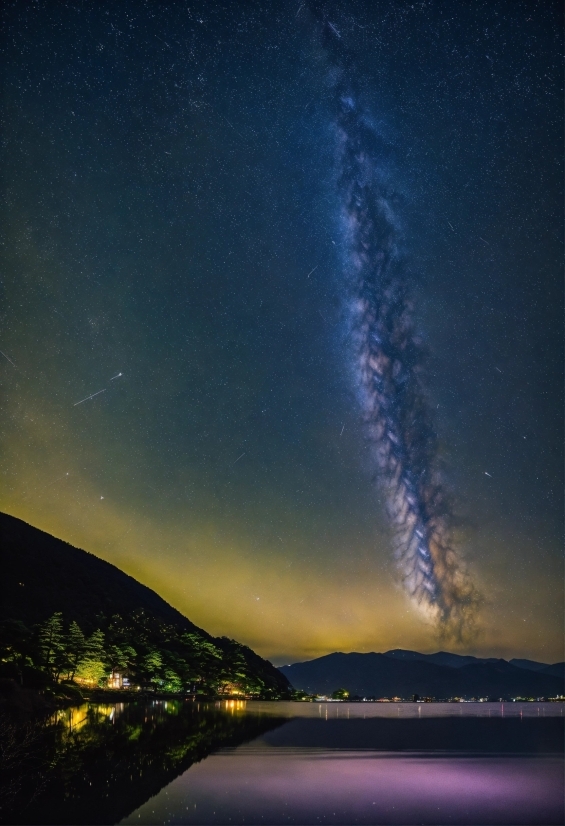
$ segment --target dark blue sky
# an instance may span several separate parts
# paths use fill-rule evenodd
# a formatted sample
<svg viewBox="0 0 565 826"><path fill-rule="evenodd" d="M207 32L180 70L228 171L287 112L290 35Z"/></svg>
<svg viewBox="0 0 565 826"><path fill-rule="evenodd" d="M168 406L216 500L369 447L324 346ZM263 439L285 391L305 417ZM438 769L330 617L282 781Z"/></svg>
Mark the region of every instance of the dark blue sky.
<svg viewBox="0 0 565 826"><path fill-rule="evenodd" d="M108 3L14 2L5 10L2 349L1 379L5 396L3 509L113 562L144 581L209 631L237 637L280 662L332 651L437 646L432 630L398 589L352 384L344 309L330 77L306 3ZM562 21L557 3L516 2L365 2L327 4L326 10L355 57L365 104L388 149L384 166L403 226L407 257L417 285L414 314L430 353L426 385L459 516L458 542L484 595L483 632L472 650L561 660L563 599L562 278ZM104 393L78 406L74 403L102 389Z"/></svg>

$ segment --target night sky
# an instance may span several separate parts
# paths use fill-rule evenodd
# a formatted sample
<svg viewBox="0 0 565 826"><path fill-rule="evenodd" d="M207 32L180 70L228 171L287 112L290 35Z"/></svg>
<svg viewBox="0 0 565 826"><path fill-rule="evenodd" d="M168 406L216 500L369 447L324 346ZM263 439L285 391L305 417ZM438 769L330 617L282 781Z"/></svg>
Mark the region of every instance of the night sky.
<svg viewBox="0 0 565 826"><path fill-rule="evenodd" d="M4 5L1 358L2 406L2 510L110 561L152 588L208 632L235 637L280 664L336 651L381 651L398 647L432 651L441 647L492 656L527 656L549 662L563 659L563 379L561 7L549 0L326 3L323 8L353 59L361 97L384 147L382 168L402 226L405 257L414 285L414 321L428 354L424 384L454 505L457 547L482 598L475 639L439 642L435 627L401 587L391 552L390 530L375 483L351 365L332 102L332 71L307 2L60 2L39 0Z"/></svg>

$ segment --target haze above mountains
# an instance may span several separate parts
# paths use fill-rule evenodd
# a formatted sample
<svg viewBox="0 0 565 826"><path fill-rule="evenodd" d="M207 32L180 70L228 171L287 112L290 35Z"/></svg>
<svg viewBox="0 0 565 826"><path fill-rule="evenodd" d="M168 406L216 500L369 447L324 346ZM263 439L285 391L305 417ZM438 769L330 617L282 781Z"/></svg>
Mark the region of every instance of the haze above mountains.
<svg viewBox="0 0 565 826"><path fill-rule="evenodd" d="M62 611L66 621L74 619L88 632L96 627L98 615L126 614L142 609L157 622L164 622L214 641L221 646L222 642L196 626L154 592L114 566L6 514L0 514L0 562L3 574L0 583L0 619L20 620L29 626L43 621L57 611ZM555 696L565 693L564 663L549 664L518 658L507 662L502 659L460 655L442 651L432 654L395 649L382 653L335 653L313 660L276 668L250 651L248 656L257 670L280 682L283 689L287 678L296 689L319 694L329 694L339 688L345 688L353 695L383 697L399 696L408 698L415 694L440 698L455 697L478 697Z"/></svg>

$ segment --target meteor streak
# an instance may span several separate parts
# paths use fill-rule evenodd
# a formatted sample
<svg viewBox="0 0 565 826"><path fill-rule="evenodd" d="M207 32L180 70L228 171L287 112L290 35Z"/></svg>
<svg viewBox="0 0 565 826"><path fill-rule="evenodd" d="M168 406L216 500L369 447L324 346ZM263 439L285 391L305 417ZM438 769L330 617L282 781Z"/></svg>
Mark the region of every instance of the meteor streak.
<svg viewBox="0 0 565 826"><path fill-rule="evenodd" d="M16 366L12 360L2 351L0 349L0 354L11 364L15 367Z"/></svg>
<svg viewBox="0 0 565 826"><path fill-rule="evenodd" d="M105 387L104 389L100 390L93 394L74 404L73 406L77 406L85 402L92 399L96 396L106 391Z"/></svg>

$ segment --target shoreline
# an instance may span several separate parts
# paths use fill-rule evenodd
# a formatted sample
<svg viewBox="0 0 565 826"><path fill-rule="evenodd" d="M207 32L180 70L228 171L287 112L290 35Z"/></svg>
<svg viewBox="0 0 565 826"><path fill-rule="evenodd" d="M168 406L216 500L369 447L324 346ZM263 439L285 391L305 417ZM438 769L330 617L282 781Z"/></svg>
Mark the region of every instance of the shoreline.
<svg viewBox="0 0 565 826"><path fill-rule="evenodd" d="M292 702L298 705L311 704L352 705L387 705L391 704L414 705L452 704L519 703L554 703L565 702L565 698L541 698L537 699L510 698L482 700L466 699L418 700L405 699L391 700L339 700L324 698L267 698L253 697L183 694L167 692L135 691L120 689L87 689L72 685L61 685L59 691L50 691L21 687L16 681L3 679L0 683L0 714L24 717L36 717L89 703L96 704L130 703L140 701L145 702L153 700L166 701L188 701L204 703L227 702L266 702L271 703Z"/></svg>
<svg viewBox="0 0 565 826"><path fill-rule="evenodd" d="M61 685L51 690L44 690L22 687L17 681L10 679L0 679L0 714L4 714L29 717L41 716L57 711L82 705L86 703L129 703L138 701L161 700L189 701L206 703L222 701L250 701L254 699L263 702L280 702L284 700L269 698L243 698L239 696L228 696L183 694L167 692L135 691L120 689L88 689L73 685Z"/></svg>

